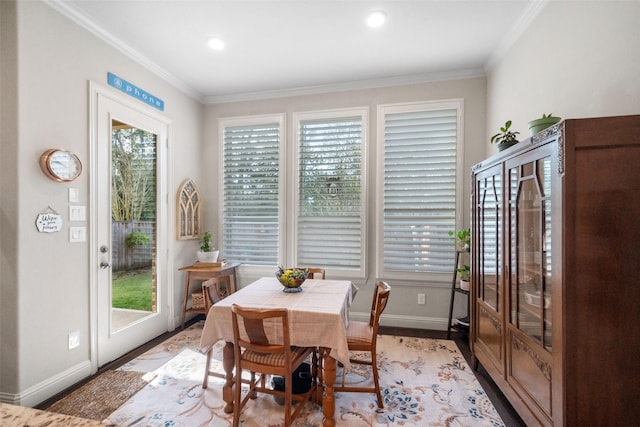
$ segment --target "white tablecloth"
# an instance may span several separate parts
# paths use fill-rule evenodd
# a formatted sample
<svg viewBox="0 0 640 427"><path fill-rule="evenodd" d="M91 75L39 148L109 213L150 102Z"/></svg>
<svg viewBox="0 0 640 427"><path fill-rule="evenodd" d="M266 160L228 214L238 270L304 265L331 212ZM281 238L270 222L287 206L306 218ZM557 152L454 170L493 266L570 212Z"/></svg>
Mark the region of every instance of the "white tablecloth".
<svg viewBox="0 0 640 427"><path fill-rule="evenodd" d="M289 313L290 337L291 345L303 347L325 347L331 349L330 356L343 364L346 369L350 370L349 355L346 335L349 307L357 289L350 281L338 280L324 280L308 279L302 284L303 291L296 293L285 293L282 286L276 278L262 278L230 295L211 307L206 319L200 343L203 351L221 339L230 342L234 341L232 327L231 305L236 304L246 308L287 308Z"/></svg>

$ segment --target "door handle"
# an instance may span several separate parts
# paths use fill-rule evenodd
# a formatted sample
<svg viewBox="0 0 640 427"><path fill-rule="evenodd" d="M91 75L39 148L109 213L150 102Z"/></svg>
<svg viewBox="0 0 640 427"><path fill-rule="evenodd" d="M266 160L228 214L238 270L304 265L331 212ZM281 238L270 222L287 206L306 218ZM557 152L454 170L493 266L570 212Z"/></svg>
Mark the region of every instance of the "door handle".
<svg viewBox="0 0 640 427"><path fill-rule="evenodd" d="M111 264L107 262L103 261L100 263L100 267L103 269L107 269L111 268Z"/></svg>

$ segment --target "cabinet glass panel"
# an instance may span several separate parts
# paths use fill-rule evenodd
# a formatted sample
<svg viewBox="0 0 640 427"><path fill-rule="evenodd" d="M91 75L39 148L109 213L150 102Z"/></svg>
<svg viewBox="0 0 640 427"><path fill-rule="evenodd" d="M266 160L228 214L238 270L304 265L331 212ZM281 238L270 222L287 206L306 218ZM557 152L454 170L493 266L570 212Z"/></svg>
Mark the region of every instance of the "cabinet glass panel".
<svg viewBox="0 0 640 427"><path fill-rule="evenodd" d="M500 204L501 206L501 183L502 179L499 168L494 168L484 173L478 174L476 185L477 203L475 207L478 220L477 229L477 241L481 248L478 263L479 279L478 297L495 310L500 312L500 290L501 252L498 244L501 240L501 227L502 222Z"/></svg>
<svg viewBox="0 0 640 427"><path fill-rule="evenodd" d="M509 213L510 253L509 262L511 274L510 279L510 294L511 304L510 321L523 332L548 349L551 350L551 288L552 284L550 267L551 263L551 186L550 175L551 171L550 158L546 157L528 162L509 169Z"/></svg>

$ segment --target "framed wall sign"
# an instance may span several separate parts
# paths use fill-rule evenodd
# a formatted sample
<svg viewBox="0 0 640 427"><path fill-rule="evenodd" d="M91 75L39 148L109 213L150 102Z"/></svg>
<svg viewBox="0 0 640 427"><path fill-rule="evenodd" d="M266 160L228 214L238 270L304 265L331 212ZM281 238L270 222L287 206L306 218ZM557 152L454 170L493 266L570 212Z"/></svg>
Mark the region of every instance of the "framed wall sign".
<svg viewBox="0 0 640 427"><path fill-rule="evenodd" d="M62 227L62 217L55 211L51 207L37 215L36 222L36 226L39 232L44 233L51 233L60 231Z"/></svg>

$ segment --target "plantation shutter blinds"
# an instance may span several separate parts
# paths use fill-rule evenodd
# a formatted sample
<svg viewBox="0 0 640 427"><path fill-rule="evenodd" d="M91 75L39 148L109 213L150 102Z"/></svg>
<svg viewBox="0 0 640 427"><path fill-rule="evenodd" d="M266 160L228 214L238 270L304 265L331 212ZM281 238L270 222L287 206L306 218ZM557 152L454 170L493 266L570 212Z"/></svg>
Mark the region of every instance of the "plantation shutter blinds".
<svg viewBox="0 0 640 427"><path fill-rule="evenodd" d="M384 156L383 221L384 271L429 273L450 272L454 261L454 245L448 232L455 229L456 209L456 157L457 135L457 108L389 113L384 115Z"/></svg>
<svg viewBox="0 0 640 427"><path fill-rule="evenodd" d="M324 266L349 269L360 269L362 264L362 141L363 137L361 117L301 121L299 127L299 205L297 221L297 263L302 266Z"/></svg>
<svg viewBox="0 0 640 427"><path fill-rule="evenodd" d="M280 127L279 123L224 127L223 216L224 254L226 258L243 263L262 265L278 265L279 221L279 161Z"/></svg>

